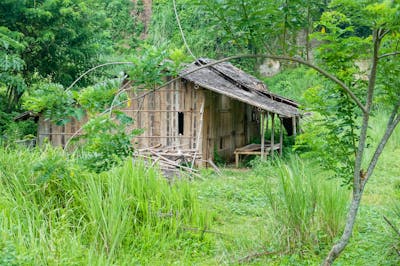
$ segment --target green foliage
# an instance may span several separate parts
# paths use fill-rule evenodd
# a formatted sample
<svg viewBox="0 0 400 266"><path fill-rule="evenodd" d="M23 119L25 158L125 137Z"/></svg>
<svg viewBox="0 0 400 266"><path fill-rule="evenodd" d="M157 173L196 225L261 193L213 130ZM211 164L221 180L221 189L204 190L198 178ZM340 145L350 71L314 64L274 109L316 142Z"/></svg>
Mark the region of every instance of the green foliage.
<svg viewBox="0 0 400 266"><path fill-rule="evenodd" d="M80 120L85 114L92 118L83 128L84 134L78 138L83 141L79 144L83 163L88 169L100 172L111 168L120 163L122 159L132 154L132 146L131 141L134 136L139 134L143 131L139 129L127 131L126 128L134 121L121 112L112 111L118 122L113 121L110 115L103 113L108 109L121 105L126 96L125 87L121 87L121 78L116 78L103 81L95 85L76 90L64 89L63 85L42 81L29 88L29 94L25 94L23 106L31 111L42 114L47 119L59 125L67 124L73 118ZM166 60L167 52L148 46L142 52L131 58L133 66L129 72L130 84L135 88L153 88L165 82L165 76L176 74L181 62L185 58L179 50L174 50L172 56L177 61L171 62ZM107 113L111 113L110 109Z"/></svg>
<svg viewBox="0 0 400 266"><path fill-rule="evenodd" d="M67 85L73 81L77 74L83 71L98 60L97 54L108 46L106 37L101 29L103 27L107 27L104 10L94 1L83 1L79 0L63 1L54 0L36 1L20 1L16 6L15 1L7 0L0 3L0 23L13 31L24 33L24 41L29 48L29 52L22 55L22 59L26 62L26 67L24 77L28 82L33 73L38 72L44 77L51 76L56 83Z"/></svg>
<svg viewBox="0 0 400 266"><path fill-rule="evenodd" d="M4 144L13 146L17 140L22 142L25 141L34 140L36 135L37 129L37 125L35 121L31 119L24 121L15 122L13 119L16 114L12 113L8 119L2 121L6 121L4 128L0 128L1 132L3 132ZM0 139L0 145L3 143ZM5 119L4 117L1 119Z"/></svg>
<svg viewBox="0 0 400 266"><path fill-rule="evenodd" d="M79 106L83 109L90 114L100 113L110 107L118 91L121 84L121 79L113 79L111 80L107 80L99 84L93 86L89 86L85 88L83 88L79 91L73 91L73 96Z"/></svg>
<svg viewBox="0 0 400 266"><path fill-rule="evenodd" d="M208 253L211 237L198 232L185 231L184 228L207 228L210 223L210 215L198 204L196 195L190 188L190 184L182 181L171 185L156 171L139 162L126 161L121 167L110 172L99 174L89 173L71 156L67 155L60 150L47 147L45 151L35 150L28 151L21 149L13 150L0 148L0 232L0 265L38 265L53 264L96 265L148 264L150 258L170 263L201 258ZM177 255L170 257L171 252Z"/></svg>
<svg viewBox="0 0 400 266"><path fill-rule="evenodd" d="M7 27L0 26L0 95L1 111L5 111L10 112L26 88L25 82L22 76L22 72L25 67L25 63L22 58L22 54L25 49L25 45L21 41L23 35L17 32L10 31ZM0 122L4 122L1 119Z"/></svg>
<svg viewBox="0 0 400 266"><path fill-rule="evenodd" d="M308 106L309 110L314 111L312 119L306 120L303 124L304 134L299 135L296 140L295 149L305 153L306 158L308 156L317 158L326 170L333 170L334 176L342 179L345 185L351 183L358 137L357 138L358 129L358 112L354 104L345 97L342 92L328 87L316 86L307 90L304 95L305 101L305 106Z"/></svg>
<svg viewBox="0 0 400 266"><path fill-rule="evenodd" d="M8 113L19 106L19 100L28 86L33 88L32 84L41 82L36 75L51 80L55 83L67 86L81 73L98 62L112 51L113 43L125 42L125 40L136 39L129 34L133 29L131 15L132 1L125 0L99 1L66 0L20 1L16 4L14 0L5 0L0 2L0 63L0 101ZM84 78L81 84L86 85L93 81L89 78ZM6 87L6 94L1 90Z"/></svg>
<svg viewBox="0 0 400 266"><path fill-rule="evenodd" d="M191 264L210 265L233 264L252 254L266 252L277 252L271 255L254 258L251 263L258 265L317 265L335 233L336 228L343 222L343 199L347 199L348 191L341 187L333 180L326 180L329 175L313 159L301 160L296 156L289 156L286 160L271 162L257 162L253 171L246 169L221 169L222 176L207 172L203 180L180 181L170 184L161 177L159 173L142 162L125 161L121 166L100 174L89 172L84 168L76 154L71 156L49 146L44 151L33 149L0 149L0 261L6 259L17 265L74 264L78 265L175 264ZM382 219L383 213L397 224L397 217L385 207L399 195L399 181L392 177L398 176L397 168L400 131L396 130L376 171L376 177L366 189L359 218L353 234L354 238L347 251L338 263L344 265L398 265L398 258L392 248L397 239ZM314 208L314 220L310 222L309 237L303 233L305 244L301 246L293 233L289 238L285 238L284 232L295 231L308 221ZM372 122L372 140L382 136L387 114L379 112ZM271 199L275 201L279 213L275 213ZM293 243L289 252L285 243ZM50 177L41 181L46 174Z"/></svg>
<svg viewBox="0 0 400 266"><path fill-rule="evenodd" d="M75 102L72 96L72 92L64 89L62 85L54 83L44 81L34 85L29 89L29 94L24 95L23 103L23 107L36 113L43 113L44 116L54 122L58 125L62 125L70 121L70 117L77 116L81 115L81 110L77 110L74 105Z"/></svg>
<svg viewBox="0 0 400 266"><path fill-rule="evenodd" d="M140 14L142 13L140 9L139 1L133 2L135 1L123 0L103 0L99 2L101 2L103 6L109 27L107 29L108 34L113 42L114 50L120 53L125 54L130 52L134 49L137 48L140 43L140 35L143 31L143 24L140 19Z"/></svg>
<svg viewBox="0 0 400 266"><path fill-rule="evenodd" d="M305 133L297 138L296 149L303 151L308 151L307 155L319 158L321 164L327 169L333 170L335 176L341 178L346 185L352 181L354 163L358 141L360 118L361 112L351 99L340 88L320 79L320 85L315 85L304 92L304 106L307 106L307 111L312 111L314 118L304 124ZM321 17L318 27L320 31L312 35L321 42L316 51L316 58L318 63L335 75L347 85L359 99L365 98L367 87L366 71L359 67L370 55L372 50L371 41L371 28L373 24L370 19L369 7L362 1L352 3L354 7L342 1L333 1L330 5L331 10L324 12ZM359 17L359 14L351 13L357 9L366 17ZM392 94L394 89L388 89Z"/></svg>
<svg viewBox="0 0 400 266"><path fill-rule="evenodd" d="M181 67L181 64L187 63L192 61L193 59L184 52L183 48L177 49L179 48L176 48L169 50L169 58L173 61L174 65L175 68L178 69Z"/></svg>
<svg viewBox="0 0 400 266"><path fill-rule="evenodd" d="M3 266L18 266L19 264L14 245L12 243L8 242L3 243L1 240L0 245L0 265Z"/></svg>
<svg viewBox="0 0 400 266"><path fill-rule="evenodd" d="M277 233L280 237L279 244L282 248L286 247L294 251L307 251L320 250L325 246L330 244L333 240L339 234L344 222L349 193L346 189L336 186L325 179L325 175L319 175L315 172L316 168L313 164L309 162L303 163L299 157L291 156L287 162L278 159L272 162L259 162L255 163L255 169L256 173L269 176L265 184L265 188L269 197L269 203L271 207L271 216L273 221L271 230Z"/></svg>
<svg viewBox="0 0 400 266"><path fill-rule="evenodd" d="M134 64L128 71L129 79L132 81L134 88L143 88L150 89L155 88L159 85L163 84L165 81L164 77L170 75L176 74L176 70L171 62L166 60L168 56L167 52L154 46L149 45L145 45L142 51L135 56L129 60ZM180 57L176 58L180 60Z"/></svg>
<svg viewBox="0 0 400 266"><path fill-rule="evenodd" d="M220 33L213 24L210 24L209 16L205 13L203 9L196 6L194 2L189 0L177 0L177 9L186 38L189 45L194 54L199 57L202 56L217 57L221 50L221 44L213 35L220 35ZM153 1L152 7L153 11L152 16L148 39L151 44L159 46L166 46L170 49L182 49L187 53L183 43L182 39L176 20L172 1L156 0L158 1Z"/></svg>
<svg viewBox="0 0 400 266"><path fill-rule="evenodd" d="M298 67L296 68L289 68L284 70L276 75L272 77L266 78L264 80L267 85L269 90L280 95L287 97L291 99L295 99L299 104L304 105L305 103L303 92L309 88L320 85L322 80L315 71L302 67Z"/></svg>
<svg viewBox="0 0 400 266"><path fill-rule="evenodd" d="M82 150L81 159L86 168L99 172L111 169L113 167L121 162L125 158L132 154L133 150L131 141L134 136L139 134L143 131L140 129L136 129L126 133L125 125L126 126L132 123L131 119L121 112L117 112L116 117L119 121L117 122L111 119L111 117L107 115L101 115L91 119L84 125L83 129L84 133L79 139L85 139L80 149Z"/></svg>
<svg viewBox="0 0 400 266"><path fill-rule="evenodd" d="M251 0L239 1L235 0L209 1L198 0L194 1L177 0L177 9L186 38L189 45L196 56L205 56L216 58L242 53L275 53L304 54L303 50L309 50L309 47L298 47L297 38L302 29L306 29L306 36L311 31L312 23L318 19L323 9L326 5L326 1L313 0L305 1L290 0L274 1L259 1ZM174 48L183 46L179 30L177 26L171 1L153 1L153 11L152 26L150 30L150 38L154 44L166 44ZM236 60L241 66L252 71L256 70L255 65L259 64L261 60Z"/></svg>

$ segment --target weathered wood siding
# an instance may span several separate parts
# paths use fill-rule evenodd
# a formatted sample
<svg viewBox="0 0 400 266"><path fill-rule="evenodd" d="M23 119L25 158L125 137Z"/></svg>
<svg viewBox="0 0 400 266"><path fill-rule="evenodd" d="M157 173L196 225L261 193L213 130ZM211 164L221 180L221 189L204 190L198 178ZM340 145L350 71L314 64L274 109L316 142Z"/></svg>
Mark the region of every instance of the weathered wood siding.
<svg viewBox="0 0 400 266"><path fill-rule="evenodd" d="M132 140L136 149L152 147L174 147L183 150L195 150L198 146L198 154L202 156L203 160L214 159L216 154L225 160L232 160L235 149L243 146L259 138L259 115L256 108L223 95L200 88L188 81L179 80L167 86L151 93L147 90L130 91L128 95L129 101L118 109L134 119L134 123L128 130L139 128L145 129L143 133ZM65 126L57 126L46 121L40 116L39 123L39 144L42 144L46 136L54 146L64 146L70 137L87 121L86 117L81 121L74 120ZM201 107L204 103L203 121L201 127Z"/></svg>
<svg viewBox="0 0 400 266"><path fill-rule="evenodd" d="M55 146L64 146L67 142L75 133L78 130L87 122L87 118L85 117L80 121L72 118L71 122L66 124L62 126L59 126L53 123L41 116L40 115L38 123L38 144L41 145L44 143L46 139Z"/></svg>
<svg viewBox="0 0 400 266"><path fill-rule="evenodd" d="M177 81L168 86L142 97L147 91L129 92L130 106L126 106L122 110L134 119L133 128L144 128L144 133L134 139L135 148L143 148L161 145L163 147L176 147L180 149L195 149L199 133L200 113L201 106L204 99L204 91L195 87L192 83ZM200 138L199 149L201 145L202 138Z"/></svg>
<svg viewBox="0 0 400 266"><path fill-rule="evenodd" d="M206 96L205 117L203 141L205 144L202 149L204 157L215 159L214 157L218 156L225 160L232 160L235 149L249 143L249 140L253 140L259 136L259 123L256 119L252 120L252 118L257 117L257 114L252 114L254 108L246 104L230 98L226 96L211 92L207 92Z"/></svg>

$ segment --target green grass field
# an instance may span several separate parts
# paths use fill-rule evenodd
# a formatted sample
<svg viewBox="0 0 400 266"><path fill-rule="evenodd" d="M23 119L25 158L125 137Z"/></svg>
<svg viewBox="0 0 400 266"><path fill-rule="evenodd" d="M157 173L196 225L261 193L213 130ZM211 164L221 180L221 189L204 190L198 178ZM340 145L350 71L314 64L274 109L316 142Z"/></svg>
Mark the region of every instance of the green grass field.
<svg viewBox="0 0 400 266"><path fill-rule="evenodd" d="M248 166L238 169L228 165L222 169L221 177L209 169L201 169L202 178L193 181L181 180L171 184L155 169L149 169L142 163L134 163L129 159L120 167L98 174L85 169L74 154L69 155L60 150L49 147L40 149L13 148L0 148L0 265L240 265L319 265L333 242L341 235L351 190L341 185L341 180L328 179L332 175L313 159L287 150L285 157L267 161L253 160ZM399 265L400 260L394 248L400 246L400 239L383 219L384 215L400 228L400 129L397 129L388 143L375 172L367 186L351 242L335 265ZM299 69L273 78L270 90L282 93L289 97L300 98L304 89L313 86L316 81L314 73ZM387 117L384 111L379 111L372 119L366 162L372 155L373 149L384 129Z"/></svg>
<svg viewBox="0 0 400 266"><path fill-rule="evenodd" d="M234 265L238 264L261 265L318 265L332 242L340 234L350 193L346 187L341 187L339 180L328 180L329 174L313 161L293 154L274 161L256 162L252 168L223 168L221 177L206 168L202 172L203 180L175 182L172 186L155 171L128 161L123 166L102 174L89 173L80 168L75 159L55 149L47 148L46 150L0 149L0 265ZM386 148L378 167L365 192L354 234L348 247L335 265L396 265L400 262L393 247L399 244L399 240L383 219L383 214L400 226L400 216L395 214L395 206L399 203L400 177L398 164L400 148L400 134L398 129ZM373 139L377 137L385 121L380 116L375 118Z"/></svg>

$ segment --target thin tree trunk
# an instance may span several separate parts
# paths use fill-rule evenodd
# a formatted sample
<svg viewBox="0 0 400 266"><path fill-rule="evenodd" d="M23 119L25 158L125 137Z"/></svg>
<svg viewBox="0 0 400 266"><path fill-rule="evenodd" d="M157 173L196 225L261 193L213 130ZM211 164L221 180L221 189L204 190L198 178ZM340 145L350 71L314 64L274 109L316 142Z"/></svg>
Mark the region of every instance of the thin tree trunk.
<svg viewBox="0 0 400 266"><path fill-rule="evenodd" d="M310 61L310 39L309 34L311 25L311 21L310 17L311 17L310 5L310 1L308 1L307 4L307 18L306 33L306 37L305 35L306 41L306 61Z"/></svg>
<svg viewBox="0 0 400 266"><path fill-rule="evenodd" d="M287 12L288 4L288 0L285 1L285 5L286 11L284 17L283 34L282 47L282 51L285 56L287 54L286 47L287 30L287 24L288 16Z"/></svg>
<svg viewBox="0 0 400 266"><path fill-rule="evenodd" d="M339 242L333 246L325 260L322 265L326 266L331 265L344 249L347 245L351 236L360 204L362 194L360 193L354 193L347 217L347 220L343 234Z"/></svg>
<svg viewBox="0 0 400 266"><path fill-rule="evenodd" d="M364 180L365 174L361 167L364 154L368 128L369 124L369 120L373 97L376 80L377 69L379 48L380 46L380 29L373 32L373 38L374 48L372 60L372 65L369 77L368 89L365 109L367 110L363 114L363 118L358 147L355 161L353 181L353 196L347 217L344 231L340 239L331 249L323 263L324 266L332 265L335 260L341 253L347 245L351 236L361 200L365 184Z"/></svg>

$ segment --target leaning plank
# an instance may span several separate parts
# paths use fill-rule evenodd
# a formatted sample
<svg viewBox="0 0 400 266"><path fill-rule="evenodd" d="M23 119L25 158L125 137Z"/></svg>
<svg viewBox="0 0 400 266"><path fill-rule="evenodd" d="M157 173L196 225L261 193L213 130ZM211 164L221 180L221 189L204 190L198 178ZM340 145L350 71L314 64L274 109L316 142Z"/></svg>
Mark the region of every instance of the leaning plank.
<svg viewBox="0 0 400 266"><path fill-rule="evenodd" d="M202 131L203 123L203 116L204 110L205 100L203 97L203 99L200 111L200 122L199 129L197 133L196 148L195 155L194 153L193 159L191 165L192 170L193 168L197 153L200 147L199 145L200 143L200 139Z"/></svg>

